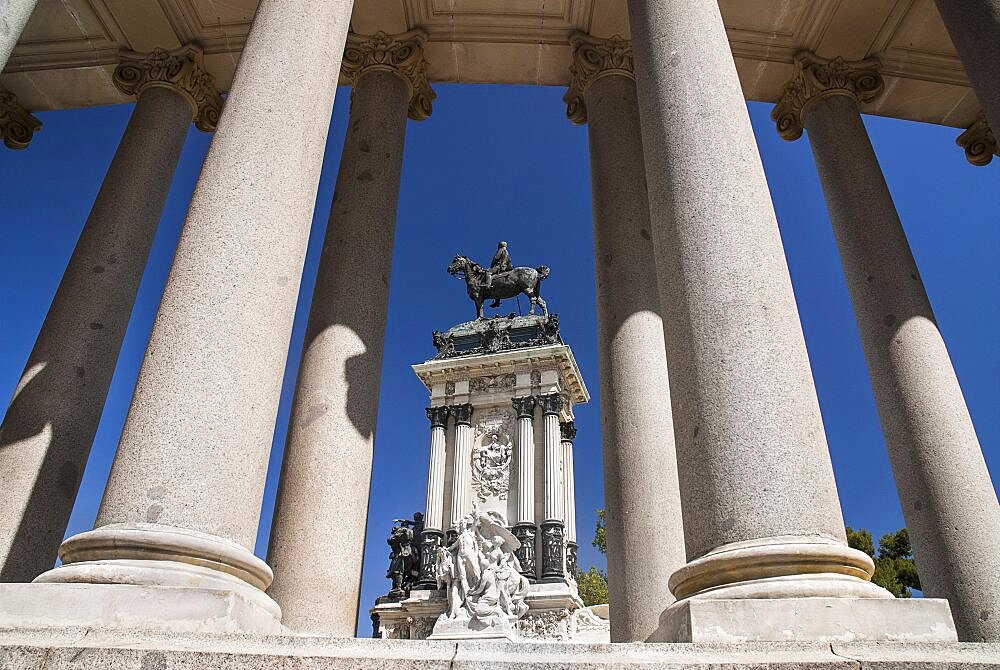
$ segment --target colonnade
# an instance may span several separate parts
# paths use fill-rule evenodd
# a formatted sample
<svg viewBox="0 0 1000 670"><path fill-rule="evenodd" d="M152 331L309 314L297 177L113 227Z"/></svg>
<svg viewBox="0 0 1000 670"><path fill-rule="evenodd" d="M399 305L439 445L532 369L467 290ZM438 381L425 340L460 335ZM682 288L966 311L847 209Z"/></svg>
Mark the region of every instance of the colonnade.
<svg viewBox="0 0 1000 670"><path fill-rule="evenodd" d="M0 471L14 473L0 498L0 564L4 581L29 581L51 565L100 413L155 224L190 120L217 128L190 206L94 530L62 543L63 566L40 575L35 581L156 586L189 582L232 590L293 629L352 636L356 619L391 254L406 120L427 118L433 94L427 85L422 32L347 38L352 0L261 0L223 112L195 49L135 57L122 65L119 85L139 101L3 425ZM874 566L865 554L848 548L820 413L774 212L718 4L714 1L630 0L632 42L574 37L573 83L567 97L571 120L590 124L613 639L646 640L673 598L887 597L869 581ZM948 597L963 640L1000 640L1000 512L957 382L857 109L881 89L876 65L802 56L775 114L784 137L809 131L857 316L900 493L927 595ZM313 300L283 466L268 564L252 555L290 332L338 76L342 68L353 83L351 117ZM542 405L546 460L571 444L573 430L560 429L556 399L517 401L519 456L533 460L532 413ZM535 533L533 487L521 484L514 535ZM971 79L995 128L984 87L1000 90L1000 72L986 68ZM427 529L445 533L441 499L431 500L434 472L429 477ZM181 80L155 75L163 58L183 60ZM972 12L941 12L953 33L975 19ZM432 413L432 463L444 461L435 448L447 417ZM469 433L471 407L448 412ZM468 433L455 448L472 448Z"/></svg>

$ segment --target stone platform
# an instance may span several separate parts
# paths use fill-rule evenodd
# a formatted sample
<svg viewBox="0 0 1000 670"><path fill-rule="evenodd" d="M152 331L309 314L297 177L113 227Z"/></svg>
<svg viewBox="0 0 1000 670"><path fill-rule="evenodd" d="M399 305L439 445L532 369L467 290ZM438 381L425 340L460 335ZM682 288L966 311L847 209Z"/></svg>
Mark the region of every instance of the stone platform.
<svg viewBox="0 0 1000 670"><path fill-rule="evenodd" d="M76 628L0 629L0 670L194 670L231 670L247 668L266 670L384 669L447 670L489 668L606 670L631 666L651 668L719 670L804 670L818 668L826 670L977 670L1000 669L1000 644L799 643L753 643L734 645L680 644L570 644L420 641L324 638L326 637L164 634Z"/></svg>

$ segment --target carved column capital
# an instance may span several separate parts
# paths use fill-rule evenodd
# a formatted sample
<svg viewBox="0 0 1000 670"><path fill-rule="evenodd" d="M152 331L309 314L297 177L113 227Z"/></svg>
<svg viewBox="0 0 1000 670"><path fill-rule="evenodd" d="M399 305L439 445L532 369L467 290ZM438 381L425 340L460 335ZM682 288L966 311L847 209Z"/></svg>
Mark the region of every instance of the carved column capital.
<svg viewBox="0 0 1000 670"><path fill-rule="evenodd" d="M364 74L374 71L392 72L402 78L409 87L411 95L409 109L409 118L420 122L432 114L432 102L436 97L427 80L427 61L424 56L423 46L427 39L426 33L421 30L415 30L390 36L381 31L367 36L350 33L342 62L342 72L354 87Z"/></svg>
<svg viewBox="0 0 1000 670"><path fill-rule="evenodd" d="M25 149L31 141L35 132L41 129L42 123L21 106L15 94L0 87L0 136L8 148L18 150Z"/></svg>
<svg viewBox="0 0 1000 670"><path fill-rule="evenodd" d="M128 51L121 52L121 61L115 70L113 80L117 88L125 94L138 96L145 90L154 87L168 88L184 97L191 104L193 121L198 129L207 132L213 131L217 125L223 104L214 82L214 78L204 69L201 49L192 44L170 52L158 48L146 54Z"/></svg>
<svg viewBox="0 0 1000 670"><path fill-rule="evenodd" d="M570 442L574 441L578 430L575 427L575 422L571 420L571 421L562 422L560 425L561 440L565 442Z"/></svg>
<svg viewBox="0 0 1000 670"><path fill-rule="evenodd" d="M454 417L456 425L471 425L471 419L473 411L473 406L469 403L453 405L450 408L450 414Z"/></svg>
<svg viewBox="0 0 1000 670"><path fill-rule="evenodd" d="M512 403L518 419L523 418L533 418L534 411L536 404L536 397L528 395L530 396L525 396L512 398Z"/></svg>
<svg viewBox="0 0 1000 670"><path fill-rule="evenodd" d="M434 406L426 408L426 414L431 423L431 427L447 427L448 418L451 411L450 406Z"/></svg>
<svg viewBox="0 0 1000 670"><path fill-rule="evenodd" d="M570 39L570 43L573 48L573 62L570 67L571 81L569 88L563 99L567 106L567 116L574 124L586 124L587 118L585 95L591 84L601 78L607 76L623 76L634 80L632 42L617 35L607 39L599 39L584 33L575 33Z"/></svg>
<svg viewBox="0 0 1000 670"><path fill-rule="evenodd" d="M1000 144L989 126L984 113L980 112L975 122L956 139L956 143L964 149L968 162L977 166L984 166L989 164L995 156L1000 156Z"/></svg>
<svg viewBox="0 0 1000 670"><path fill-rule="evenodd" d="M874 58L857 61L846 61L842 58L825 59L808 52L799 52L795 57L795 76L785 85L783 95L771 113L771 117L776 123L778 133L783 139L791 141L800 138L803 132L805 115L810 105L821 99L834 95L844 95L854 98L859 104L869 102L881 94L885 85L879 71L879 61Z"/></svg>
<svg viewBox="0 0 1000 670"><path fill-rule="evenodd" d="M544 414L549 414L556 415L561 412L565 405L565 399L559 393L551 393L537 396L537 400Z"/></svg>

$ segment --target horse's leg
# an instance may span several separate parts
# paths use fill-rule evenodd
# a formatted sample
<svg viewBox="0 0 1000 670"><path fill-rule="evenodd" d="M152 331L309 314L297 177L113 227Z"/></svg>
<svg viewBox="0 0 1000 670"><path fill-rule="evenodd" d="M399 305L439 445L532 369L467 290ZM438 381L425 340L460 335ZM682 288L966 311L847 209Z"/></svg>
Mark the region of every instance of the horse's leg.
<svg viewBox="0 0 1000 670"><path fill-rule="evenodd" d="M531 289L526 289L522 292L529 298L530 304L529 315L534 315L536 307L536 298L530 290Z"/></svg>
<svg viewBox="0 0 1000 670"><path fill-rule="evenodd" d="M547 305L544 299L541 298L541 296L536 296L537 301L542 308L543 316L548 316Z"/></svg>
<svg viewBox="0 0 1000 670"><path fill-rule="evenodd" d="M475 301L477 310L477 319L484 319L483 303L483 299L481 297L477 297Z"/></svg>

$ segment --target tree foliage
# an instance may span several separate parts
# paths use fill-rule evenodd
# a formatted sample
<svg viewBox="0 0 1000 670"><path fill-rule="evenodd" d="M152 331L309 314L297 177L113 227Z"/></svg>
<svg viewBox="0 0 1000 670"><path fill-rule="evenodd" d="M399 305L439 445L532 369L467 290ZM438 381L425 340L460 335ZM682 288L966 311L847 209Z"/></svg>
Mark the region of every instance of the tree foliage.
<svg viewBox="0 0 1000 670"><path fill-rule="evenodd" d="M894 533L883 535L879 541L877 555L871 533L864 529L855 530L847 527L848 545L867 554L875 561L875 572L872 578L872 582L888 590L897 598L907 598L912 596L912 589L920 590L920 583L913 558L907 530L904 528Z"/></svg>
<svg viewBox="0 0 1000 670"><path fill-rule="evenodd" d="M597 511L598 519L596 525L594 538L592 543L602 554L607 555L606 525L605 524L605 509L598 509Z"/></svg>
<svg viewBox="0 0 1000 670"><path fill-rule="evenodd" d="M607 575L592 565L586 572L578 568L576 578L579 594L585 606L601 604L608 602L608 592Z"/></svg>

